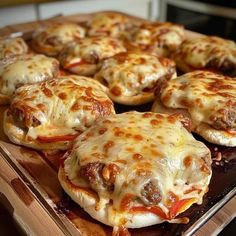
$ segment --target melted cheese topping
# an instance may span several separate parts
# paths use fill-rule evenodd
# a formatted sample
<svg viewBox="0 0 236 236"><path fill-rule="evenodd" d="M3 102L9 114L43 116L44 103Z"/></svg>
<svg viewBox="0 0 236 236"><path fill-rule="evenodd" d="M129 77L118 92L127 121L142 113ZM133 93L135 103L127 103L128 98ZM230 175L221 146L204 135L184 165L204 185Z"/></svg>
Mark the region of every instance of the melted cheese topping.
<svg viewBox="0 0 236 236"><path fill-rule="evenodd" d="M116 13L97 13L99 14L95 14L93 18L88 23L89 30L88 31L88 35L91 36L104 35L108 36L117 37L126 29L128 22L128 18L123 15Z"/></svg>
<svg viewBox="0 0 236 236"><path fill-rule="evenodd" d="M67 23L63 24L56 24L39 30L35 32L35 34L33 38L33 45L36 50L43 53L51 55L57 55L63 47L66 44L77 39L79 39L85 37L85 29L82 27L76 24L70 23Z"/></svg>
<svg viewBox="0 0 236 236"><path fill-rule="evenodd" d="M75 186L84 187L90 187L89 183L82 178L78 178L80 168L89 163L99 162L105 164L102 172L103 178L109 179L114 173L109 171L109 166L116 165L118 170L116 173L114 183L114 190L109 191L100 184L96 185L95 189L99 196L102 207L112 201L114 203L109 205L108 217L111 225L118 225L117 218L123 217L128 215L130 210L137 206L145 206L140 199L142 188L151 180L157 183L158 188L162 197L160 202L156 206L160 207L164 214L168 215L170 209L174 202L182 199L195 198L194 202L201 203L203 196L207 189L211 175L211 163L210 152L204 144L195 140L193 136L185 129L181 123L181 117L177 115L168 115L153 113L147 113L129 112L124 114L113 115L106 118L98 120L95 124L76 139L71 153L64 163L64 169L68 178ZM131 201L125 201L128 196L134 196Z"/></svg>
<svg viewBox="0 0 236 236"><path fill-rule="evenodd" d="M71 64L82 62L90 64L98 64L100 60L114 55L121 52L125 52L126 50L121 43L121 42L116 39L108 37L104 37L104 36L101 37L97 36L99 37L94 37L86 38L78 40L75 42L70 44L66 47L64 48L59 57L59 59L63 66L66 68L70 67ZM81 65L83 64L79 65L77 66L83 66Z"/></svg>
<svg viewBox="0 0 236 236"><path fill-rule="evenodd" d="M86 77L72 76L57 77L57 79L48 80L37 84L24 86L16 90L15 96L13 98L10 109L13 113L15 109L20 110L23 115L24 119L23 119L28 127L26 138L37 139L38 136L48 137L61 136L70 134L74 134L79 131L84 131L99 117L108 115L114 113L113 105L111 101L106 95L104 87L100 84L92 79ZM37 126L33 125L33 121L36 117L37 121ZM27 124L27 118L29 121Z"/></svg>
<svg viewBox="0 0 236 236"><path fill-rule="evenodd" d="M0 60L6 59L10 57L15 56L21 55L27 53L28 49L28 47L22 38L10 38L8 39L0 39Z"/></svg>
<svg viewBox="0 0 236 236"><path fill-rule="evenodd" d="M0 93L6 95L11 96L16 89L17 88L25 84L30 84L40 82L45 80L50 79L58 75L59 71L59 63L56 59L47 57L43 55L26 55L21 57L13 58L4 63L0 64Z"/></svg>
<svg viewBox="0 0 236 236"><path fill-rule="evenodd" d="M131 43L139 45L139 46L154 47L162 48L175 49L181 44L184 39L184 30L183 26L174 24L167 22L163 23L144 24L140 26L135 27L128 33L128 37L131 42Z"/></svg>
<svg viewBox="0 0 236 236"><path fill-rule="evenodd" d="M227 40L217 37L202 37L185 41L181 46L179 50L174 57L178 66L179 65L182 70L182 64L185 64L190 67L183 68L186 72L207 67L211 67L220 69L229 66L229 65L234 67L234 70L236 70L236 45L233 41Z"/></svg>
<svg viewBox="0 0 236 236"><path fill-rule="evenodd" d="M197 71L193 72L190 72L168 82L164 85L161 91L161 96L160 98L162 102L166 107L175 108L182 108L187 109L195 126L197 126L201 123L206 123L218 129L236 129L236 80L234 79L210 72L204 71Z"/></svg>
<svg viewBox="0 0 236 236"><path fill-rule="evenodd" d="M175 74L175 66L174 62L166 58L159 58L153 55L142 53L121 53L109 58L104 60L100 71L96 74L95 78L104 83L107 83L111 93L116 96L133 96L142 93L144 89L151 89L156 85L157 80L166 78L169 79Z"/></svg>

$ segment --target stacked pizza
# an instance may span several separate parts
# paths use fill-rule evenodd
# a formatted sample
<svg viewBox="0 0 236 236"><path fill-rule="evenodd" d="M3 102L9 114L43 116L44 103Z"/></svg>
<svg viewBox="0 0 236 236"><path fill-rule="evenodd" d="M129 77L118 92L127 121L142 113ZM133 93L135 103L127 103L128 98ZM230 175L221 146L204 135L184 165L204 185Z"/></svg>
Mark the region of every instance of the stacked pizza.
<svg viewBox="0 0 236 236"><path fill-rule="evenodd" d="M188 223L188 218L176 218L194 203L201 204L208 187L212 173L210 151L204 143L196 139L191 132L196 133L209 142L225 146L236 147L236 80L232 78L236 73L236 46L234 42L217 37L204 36L187 40L183 26L170 23L152 22L138 23L124 15L116 13L96 13L86 24L64 23L56 23L37 30L28 45L21 39L1 39L0 44L0 104L10 104L4 118L4 131L13 143L33 148L40 151L56 153L61 150L65 153L58 172L59 181L67 194L94 218L103 223L112 226L114 235L128 235L127 228L139 228L167 221L171 223ZM151 111L137 112L138 106L153 102ZM116 115L116 103L124 110L134 110Z"/></svg>

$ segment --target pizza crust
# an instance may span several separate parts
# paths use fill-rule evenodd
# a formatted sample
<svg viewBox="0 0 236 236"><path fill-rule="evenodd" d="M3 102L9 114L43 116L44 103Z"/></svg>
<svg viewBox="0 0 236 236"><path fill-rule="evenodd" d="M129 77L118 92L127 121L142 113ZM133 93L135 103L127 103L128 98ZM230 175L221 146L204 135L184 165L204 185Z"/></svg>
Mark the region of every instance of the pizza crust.
<svg viewBox="0 0 236 236"><path fill-rule="evenodd" d="M98 199L96 195L90 195L92 194L80 188L75 188L71 186L71 183L66 176L63 166L59 168L58 177L59 181L64 190L71 198L74 201L78 204L93 218L104 224L111 226L115 226L108 221L108 202L106 206L106 207L101 208L98 210L96 210L96 206L98 203ZM162 223L164 220L162 219L158 216L154 214L147 212L145 213L140 213L130 216L130 219L125 226L125 227L130 228L140 228L149 226ZM176 219L175 220L171 220L168 222L173 223L171 222L176 223Z"/></svg>
<svg viewBox="0 0 236 236"><path fill-rule="evenodd" d="M4 132L10 140L12 142L18 145L22 145L28 147L38 150L42 151L43 150L66 150L70 147L72 142L66 141L56 142L50 143L42 143L35 141L37 140L31 140L33 141L26 140L26 132L16 124L15 123L12 116L8 114L8 110L6 110L4 114L3 123L3 128Z"/></svg>
<svg viewBox="0 0 236 236"><path fill-rule="evenodd" d="M236 131L235 131L232 133L227 132L223 130L218 130L213 128L207 124L203 123L196 127L196 128L195 132L211 143L231 147L236 147Z"/></svg>
<svg viewBox="0 0 236 236"><path fill-rule="evenodd" d="M96 73L98 66L97 64L85 64L81 65L69 68L70 69L64 68L65 69L66 69L75 74L79 75L88 76L92 76Z"/></svg>
<svg viewBox="0 0 236 236"><path fill-rule="evenodd" d="M109 91L108 92L108 96L115 102L120 104L133 106L140 105L147 103L148 103L154 100L154 94L152 93L142 93L138 95L132 96L116 96Z"/></svg>

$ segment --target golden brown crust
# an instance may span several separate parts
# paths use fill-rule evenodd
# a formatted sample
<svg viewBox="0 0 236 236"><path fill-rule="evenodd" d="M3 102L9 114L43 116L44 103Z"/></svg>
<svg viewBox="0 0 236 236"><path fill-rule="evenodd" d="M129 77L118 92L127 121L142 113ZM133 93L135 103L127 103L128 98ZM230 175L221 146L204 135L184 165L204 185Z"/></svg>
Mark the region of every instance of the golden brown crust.
<svg viewBox="0 0 236 236"><path fill-rule="evenodd" d="M67 150L70 146L71 148L71 142L69 141L65 142L65 141L58 142L54 142L52 147L52 143L43 143L39 142L36 140L28 139L26 135L25 130L20 127L16 124L15 123L12 115L7 110L4 115L4 121L3 125L4 133L9 137L10 141L18 145L22 145L28 147L33 148L40 151L45 150Z"/></svg>
<svg viewBox="0 0 236 236"><path fill-rule="evenodd" d="M154 99L154 94L152 93L148 93L142 92L142 94L137 95L130 97L132 96L117 96L112 93L109 91L108 90L108 95L111 99L112 100L117 103L125 105L129 105L133 106L145 104L153 101Z"/></svg>
<svg viewBox="0 0 236 236"><path fill-rule="evenodd" d="M216 129L206 124L203 123L196 127L196 131L195 132L197 133L205 139L210 142L216 144L231 147L235 147L236 145L236 131L229 131Z"/></svg>

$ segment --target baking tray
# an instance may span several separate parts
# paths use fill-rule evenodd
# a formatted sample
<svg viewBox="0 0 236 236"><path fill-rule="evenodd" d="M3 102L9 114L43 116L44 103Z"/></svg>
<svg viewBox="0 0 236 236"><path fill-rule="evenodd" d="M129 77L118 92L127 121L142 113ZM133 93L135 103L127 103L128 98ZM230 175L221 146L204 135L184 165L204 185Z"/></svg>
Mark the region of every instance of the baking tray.
<svg viewBox="0 0 236 236"><path fill-rule="evenodd" d="M65 235L102 235L104 236L111 235L112 231L111 227L104 225L93 219L85 212L64 193L57 178L57 172L60 162L60 156L56 155L46 156L41 153L28 148L22 147L12 144L3 133L2 126L3 113L8 108L3 105L0 109L0 153L4 159L18 175L22 182L26 184L33 196ZM210 149L212 153L213 163L213 173L208 192L204 197L203 204L199 206L195 204L181 215L189 217L190 220L188 224L174 224L164 223L139 229L130 229L131 235L135 236L182 235L192 235L204 224L228 201L236 194L236 148L228 148L210 144L205 141L204 142ZM15 32L21 33L29 39L33 29L37 26L55 21L67 21L82 22L90 19L93 14L83 14L81 15L75 15L67 17L57 17L50 21L37 22L6 27L0 31L0 35L9 34ZM114 105L118 113L131 110L146 111L150 111L151 103L140 106L128 106ZM198 34L186 31L187 37L196 37ZM129 16L133 21L141 22L145 20L135 17ZM196 138L202 141L200 137L196 136Z"/></svg>

